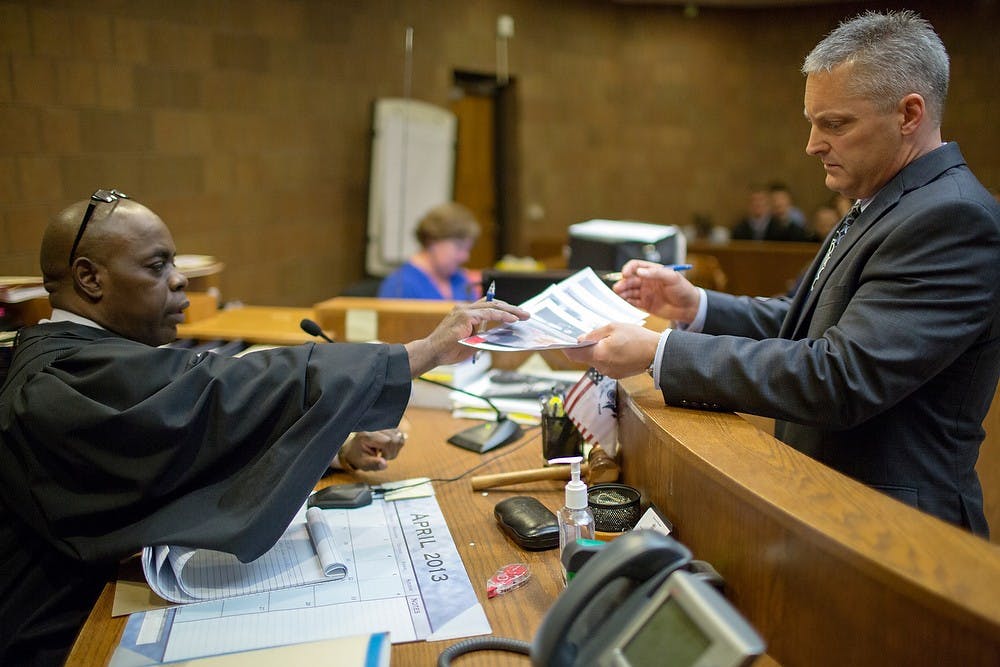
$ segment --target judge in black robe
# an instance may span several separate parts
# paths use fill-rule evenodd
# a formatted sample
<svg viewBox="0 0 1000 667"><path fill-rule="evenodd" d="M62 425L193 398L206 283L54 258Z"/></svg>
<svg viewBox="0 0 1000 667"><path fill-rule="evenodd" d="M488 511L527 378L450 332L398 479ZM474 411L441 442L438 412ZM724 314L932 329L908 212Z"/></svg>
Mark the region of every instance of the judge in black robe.
<svg viewBox="0 0 1000 667"><path fill-rule="evenodd" d="M65 252L84 203L62 213L43 239L42 266L53 304L63 319L21 329L0 402L0 664L60 663L117 562L148 545L176 545L227 551L248 562L274 545L351 431L382 429L397 424L408 401L412 375L469 354L454 342L486 321L524 317L522 310L479 303L458 308L427 338L404 345L312 344L255 352L239 359L156 346L174 337L186 279L173 268L173 241L154 213L132 201L109 204L90 248L82 243L77 257Z"/></svg>

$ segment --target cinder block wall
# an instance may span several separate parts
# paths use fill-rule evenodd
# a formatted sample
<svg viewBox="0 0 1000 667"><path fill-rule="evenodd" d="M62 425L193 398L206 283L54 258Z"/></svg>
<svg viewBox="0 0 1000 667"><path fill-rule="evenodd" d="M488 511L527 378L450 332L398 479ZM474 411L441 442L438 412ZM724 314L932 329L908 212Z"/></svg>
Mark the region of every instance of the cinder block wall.
<svg viewBox="0 0 1000 667"><path fill-rule="evenodd" d="M817 162L802 153L807 131L802 115L801 59L818 38L841 19L869 6L863 3L773 10L702 10L697 18L685 18L680 8L621 4L605 0L541 3L536 0L372 0L365 2L314 0L132 0L0 0L0 274L37 274L37 246L49 215L100 187L118 187L155 209L172 229L180 251L218 255L228 265L221 281L224 297L259 304L307 305L330 296L362 276L369 160L371 102L403 93L403 37L406 26L414 26L413 97L447 106L454 70L496 72L495 27L498 14L512 14L517 32L509 45L511 71L518 89L519 201L509 202L519 252L527 252L533 241L563 238L568 224L592 217L615 217L684 224L699 212L727 225L741 212L747 182L780 178L790 184L807 211L828 197ZM1000 17L997 2L966 2L960 10L938 2L909 2L937 25L953 56L953 86L944 134L961 142L968 160L987 184L1000 185L997 97L1000 86L993 33Z"/></svg>

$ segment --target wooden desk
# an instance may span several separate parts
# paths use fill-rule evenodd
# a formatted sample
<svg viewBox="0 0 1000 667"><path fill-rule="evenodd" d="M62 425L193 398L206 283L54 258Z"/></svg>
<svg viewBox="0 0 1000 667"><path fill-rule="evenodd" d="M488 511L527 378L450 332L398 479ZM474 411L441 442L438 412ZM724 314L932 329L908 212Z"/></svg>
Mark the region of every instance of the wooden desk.
<svg viewBox="0 0 1000 667"><path fill-rule="evenodd" d="M556 550L537 552L523 551L504 536L493 518L493 506L506 497L525 494L535 496L554 512L563 502L562 482L539 482L484 492L472 492L467 477L453 483L435 482L436 494L457 547L495 635L530 641L545 613L563 588ZM413 408L407 411L411 434L407 446L386 472L357 474L367 481L378 482L421 476L448 478L455 476L484 461L493 461L471 474L479 474L536 467L543 463L537 429L531 430L524 440L482 456L447 444L446 438L461 428L477 422L452 419L446 411ZM106 665L118 641L127 617L110 618L114 584L109 582L95 606L70 655L66 665ZM533 573L530 582L521 588L494 599L486 599L485 582L499 567L512 562L525 562ZM455 641L419 642L392 646L392 665L433 666L441 649ZM504 665L523 667L527 664L525 657L488 651L462 660L462 664L497 667ZM328 481L345 482L352 478L338 473Z"/></svg>
<svg viewBox="0 0 1000 667"><path fill-rule="evenodd" d="M337 341L362 342L374 339L389 343L405 343L428 335L454 307L456 302L448 301L412 299L389 299L362 297L335 297L314 305L316 320L324 330L332 332ZM366 326L359 326L354 323L363 321Z"/></svg>
<svg viewBox="0 0 1000 667"><path fill-rule="evenodd" d="M215 315L190 323L185 323L178 326L178 337L205 340L230 340L241 339L248 343L259 344L287 345L318 341L315 337L306 334L300 327L300 321L304 318L314 318L314 311L310 308L246 306L239 308L222 311Z"/></svg>
<svg viewBox="0 0 1000 667"><path fill-rule="evenodd" d="M866 487L795 451L736 415L666 407L648 377L639 376L620 383L619 402L622 477L651 500L675 523L677 537L699 558L711 562L726 580L728 597L768 641L768 654L783 665L841 666L1000 665L1000 548Z"/></svg>
<svg viewBox="0 0 1000 667"><path fill-rule="evenodd" d="M844 477L788 447L736 415L666 407L645 375L620 383L620 432L623 481L637 488L675 523L678 537L699 558L712 562L726 580L728 597L767 639L769 655L784 665L999 665L1000 657L1000 549ZM523 552L497 530L491 511L496 502L512 495L533 494L554 511L562 502L561 482L542 482L481 494L470 492L467 480L435 484L450 530L476 588L501 565L521 560L531 567L534 579L527 587L490 601L477 590L496 635L530 640L546 611L562 588L555 552ZM362 475L373 482L423 475L451 477L484 460L494 461L476 474L534 467L542 464L538 439L516 451L513 444L483 457L446 444L446 437L464 425L437 411L411 409L412 437L402 456L384 473ZM113 583L103 593L76 644L68 665L104 665L116 645L125 620L110 618ZM393 663L399 665L430 665L445 643L415 643L393 647ZM470 665L525 665L523 658L486 652L469 661Z"/></svg>
<svg viewBox="0 0 1000 667"><path fill-rule="evenodd" d="M3 307L12 315L12 319L19 322L24 326L34 325L40 320L51 316L52 308L47 296L14 303L2 303Z"/></svg>
<svg viewBox="0 0 1000 667"><path fill-rule="evenodd" d="M739 295L760 296L770 296L786 293L802 270L807 267L819 250L819 243L780 242L737 240L720 243L714 243L704 240L696 240L689 243L687 250L691 253L714 256L726 277L726 292Z"/></svg>

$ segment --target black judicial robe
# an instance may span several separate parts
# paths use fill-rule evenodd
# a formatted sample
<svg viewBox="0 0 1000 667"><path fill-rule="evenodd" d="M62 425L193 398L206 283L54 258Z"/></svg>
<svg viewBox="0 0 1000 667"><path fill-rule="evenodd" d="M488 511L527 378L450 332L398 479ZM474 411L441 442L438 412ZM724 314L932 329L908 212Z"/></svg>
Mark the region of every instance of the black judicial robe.
<svg viewBox="0 0 1000 667"><path fill-rule="evenodd" d="M252 353L238 360L205 352L150 347L103 330L62 321L22 329L0 401L0 664L61 662L104 583L113 575L117 562L145 546L167 544L225 550L248 562L275 544L350 432L396 426L409 399L411 383L408 357L402 345L308 344Z"/></svg>

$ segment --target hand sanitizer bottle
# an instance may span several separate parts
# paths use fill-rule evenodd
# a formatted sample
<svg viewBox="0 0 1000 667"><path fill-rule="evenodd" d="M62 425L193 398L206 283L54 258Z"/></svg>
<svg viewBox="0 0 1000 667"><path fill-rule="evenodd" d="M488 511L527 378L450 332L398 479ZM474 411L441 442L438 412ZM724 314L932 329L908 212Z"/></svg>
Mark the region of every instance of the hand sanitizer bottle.
<svg viewBox="0 0 1000 667"><path fill-rule="evenodd" d="M594 515L588 505L587 486L581 479L581 456L550 459L549 464L569 464L571 468L571 480L565 485L565 504L557 513L560 539L559 544L560 563L563 564L563 553L567 545L575 543L579 539L594 539ZM562 565L564 584L566 581L566 566Z"/></svg>

